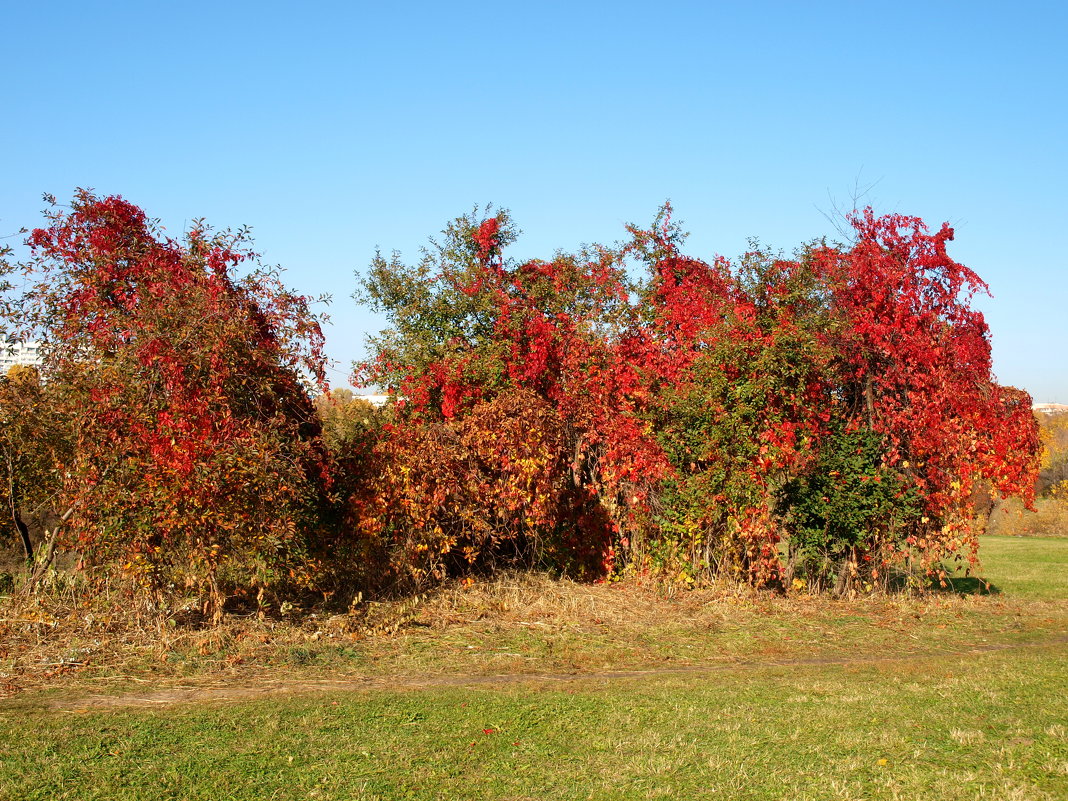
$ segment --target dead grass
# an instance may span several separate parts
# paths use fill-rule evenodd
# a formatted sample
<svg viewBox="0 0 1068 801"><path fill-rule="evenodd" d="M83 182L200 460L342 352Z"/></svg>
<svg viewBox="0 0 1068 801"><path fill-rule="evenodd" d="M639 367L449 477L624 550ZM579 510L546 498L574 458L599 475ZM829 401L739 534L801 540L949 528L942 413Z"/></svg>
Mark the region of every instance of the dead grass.
<svg viewBox="0 0 1068 801"><path fill-rule="evenodd" d="M344 615L300 610L285 618L228 615L220 628L204 628L189 605L161 615L117 592L91 597L72 584L26 598L15 594L0 599L0 695L48 687L91 688L94 693L129 687L132 683L188 685L366 678L385 680L397 676L484 676L500 674L580 673L762 661L832 658L866 654L888 656L945 652L994 643L1016 643L1062 635L1068 630L1068 610L1063 602L948 594L909 597L877 595L842 601L812 595L776 596L731 585L689 591L641 583L584 584L523 572L468 584L456 583L421 597L382 603L359 603Z"/></svg>
<svg viewBox="0 0 1068 801"><path fill-rule="evenodd" d="M1043 498L1035 501L1035 511L1028 511L1018 499L1010 498L997 504L990 516L987 527L987 533L991 535L1026 537L1068 537L1068 498Z"/></svg>

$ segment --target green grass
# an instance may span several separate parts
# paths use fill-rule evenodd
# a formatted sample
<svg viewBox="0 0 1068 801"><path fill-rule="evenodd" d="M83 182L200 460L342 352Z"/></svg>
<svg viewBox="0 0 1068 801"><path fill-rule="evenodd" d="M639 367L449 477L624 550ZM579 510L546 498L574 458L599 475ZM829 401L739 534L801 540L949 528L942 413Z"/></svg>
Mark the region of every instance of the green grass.
<svg viewBox="0 0 1068 801"><path fill-rule="evenodd" d="M981 572L999 593L1013 597L1048 600L1055 599L1068 599L1068 538L1049 538L994 536L988 536L981 539L980 556L983 564Z"/></svg>
<svg viewBox="0 0 1068 801"><path fill-rule="evenodd" d="M252 701L167 704L156 708L92 708L86 696L101 693L150 693L159 679L144 671L135 687L126 679L77 674L52 690L21 693L0 703L0 801L43 799L699 799L1064 799L1068 791L1068 540L992 538L982 540L983 577L995 590L989 594L966 595L980 584L958 583L957 592L925 599L865 599L854 602L757 596L715 602L690 593L667 599L636 595L632 589L561 588L552 608L537 606L547 588L453 596L433 609L433 625L403 629L394 636L346 642L311 641L280 646L271 677L305 678L323 674L377 676L387 689L297 693ZM455 677L501 672L592 671L637 667L652 671L639 678L586 677L402 690L388 687L389 673L432 673ZM193 684L255 681L258 673L195 674ZM654 671L692 664L709 668L680 674Z"/></svg>
<svg viewBox="0 0 1068 801"><path fill-rule="evenodd" d="M767 668L684 677L496 688L450 688L415 692L336 693L243 704L84 714L46 709L26 701L0 714L0 799L189 799L346 798L476 799L814 798L1058 799L1068 797L1068 669L1063 648L852 667Z"/></svg>

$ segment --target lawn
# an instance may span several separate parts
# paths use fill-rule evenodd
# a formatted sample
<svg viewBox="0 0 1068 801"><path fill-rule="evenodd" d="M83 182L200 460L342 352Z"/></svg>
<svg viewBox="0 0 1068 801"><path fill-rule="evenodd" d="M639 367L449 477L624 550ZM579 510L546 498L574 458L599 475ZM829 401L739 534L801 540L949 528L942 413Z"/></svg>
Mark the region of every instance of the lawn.
<svg viewBox="0 0 1068 801"><path fill-rule="evenodd" d="M1008 596L1055 600L1068 600L1068 537L1044 538L1000 536L989 536L982 539L981 552L983 571L997 590Z"/></svg>
<svg viewBox="0 0 1068 801"><path fill-rule="evenodd" d="M691 594L661 599L631 588L548 587L534 582L522 592L499 585L426 602L397 633L338 644L308 641L302 659L281 660L268 672L239 665L211 672L211 654L192 674L78 672L44 690L33 687L0 703L0 799L494 798L939 799L1060 799L1068 797L1068 584L1064 540L986 538L982 575L992 586L991 594L832 602L825 599L708 598ZM210 689L285 680L296 686L322 676L349 677L353 684L228 702ZM199 696L158 695L159 685L198 687ZM543 674L495 679L493 673ZM627 608L636 622L623 624Z"/></svg>

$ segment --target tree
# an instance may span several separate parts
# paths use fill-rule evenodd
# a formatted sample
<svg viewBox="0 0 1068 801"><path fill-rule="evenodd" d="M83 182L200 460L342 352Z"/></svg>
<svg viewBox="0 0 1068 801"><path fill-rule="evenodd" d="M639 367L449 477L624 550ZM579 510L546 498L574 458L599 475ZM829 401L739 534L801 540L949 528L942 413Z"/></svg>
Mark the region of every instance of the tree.
<svg viewBox="0 0 1068 801"><path fill-rule="evenodd" d="M226 585L249 586L262 596L270 587L311 582L329 475L309 394L309 381L323 383L322 335L307 298L286 290L275 271L257 267L237 279L235 268L253 259L246 231L215 233L198 221L181 242L160 238L142 211L118 196L102 198L80 189L68 211L51 210L47 227L34 230L28 240L34 258L25 266L35 280L25 299L27 312L44 343L46 380L61 386L74 443L73 460L66 467L61 496L73 513L62 544L79 550L87 563L122 568L159 598L170 584L198 589L206 595L205 610L216 622L221 617Z"/></svg>
<svg viewBox="0 0 1068 801"><path fill-rule="evenodd" d="M653 561L691 578L696 574L733 573L759 584L776 584L780 581L778 495L783 484L806 469L828 421L826 368L829 357L821 332L826 320L820 276L811 261L785 260L756 246L735 265L721 258L708 263L681 253L683 237L666 206L650 229L631 228L635 249L650 273L642 298L646 355L643 360L654 388L651 421L674 469L656 493L654 527L649 533Z"/></svg>
<svg viewBox="0 0 1068 801"><path fill-rule="evenodd" d="M834 434L821 453L816 473L790 487L789 502L795 513L787 522L795 541L812 544L817 529L834 541L832 551L845 558L841 587L862 572L875 579L891 560L914 554L922 566L944 578L941 560L965 551L974 560L977 543L972 489L983 480L999 493L1020 495L1030 504L1037 465L1037 434L1026 393L998 385L992 376L989 332L982 314L969 305L973 294L988 290L977 274L948 257L947 246L954 232L947 224L932 235L920 219L898 215L876 216L869 207L849 218L857 236L849 248L814 245L807 254L825 277L831 323L825 333L836 359L833 364Z"/></svg>
<svg viewBox="0 0 1068 801"><path fill-rule="evenodd" d="M632 509L643 497L642 485L654 482L667 463L638 412L644 394L628 350L628 329L635 320L628 281L618 253L605 248L518 263L506 259L503 250L516 236L506 211L482 218L476 212L452 222L415 267L377 257L358 295L388 317L391 326L372 342L372 358L357 366L358 380L388 387L394 399L393 418L379 451L386 462L380 496L396 499L373 518L387 535L411 543L409 532L434 532L434 545L417 538L416 547L433 554L466 553L470 562L503 543L525 543L569 571L598 576L609 568ZM525 421L517 429L510 420Z"/></svg>

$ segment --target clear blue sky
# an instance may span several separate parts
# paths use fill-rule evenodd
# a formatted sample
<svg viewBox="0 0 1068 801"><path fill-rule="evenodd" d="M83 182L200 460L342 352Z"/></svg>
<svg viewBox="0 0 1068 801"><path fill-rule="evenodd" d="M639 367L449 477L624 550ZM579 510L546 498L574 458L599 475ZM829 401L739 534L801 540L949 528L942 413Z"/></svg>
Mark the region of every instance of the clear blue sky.
<svg viewBox="0 0 1068 801"><path fill-rule="evenodd" d="M449 219L486 201L510 208L523 231L515 256L543 256L590 241L615 241L627 221L646 222L669 197L692 235L689 249L695 256L738 255L751 235L784 250L833 231L822 213L847 202L858 183L874 207L956 225L953 255L989 281L995 298L981 302L992 331L998 380L1026 388L1040 401L1068 402L1068 195L1068 8L1062 2L728 3L357 3L7 3L0 60L3 107L0 236L38 224L43 191L68 199L76 185L125 196L177 233L189 219L204 216L217 227L251 225L266 260L285 266L289 284L306 293L333 293L328 351L340 364L332 379L343 384L351 360L362 353L364 335L382 324L351 301L354 269L366 267L377 246L410 255Z"/></svg>

